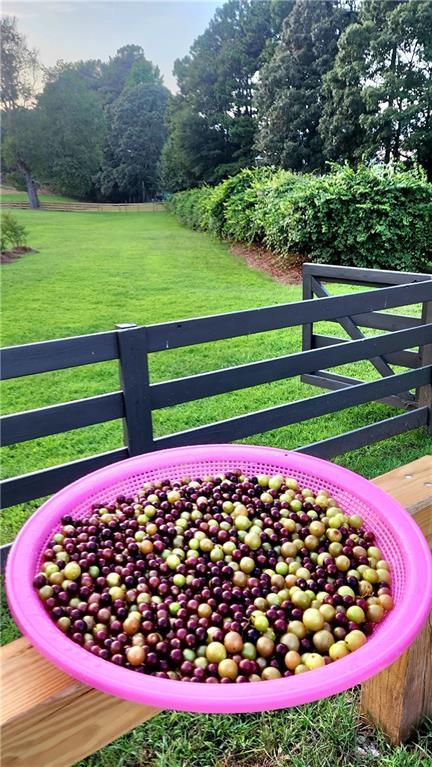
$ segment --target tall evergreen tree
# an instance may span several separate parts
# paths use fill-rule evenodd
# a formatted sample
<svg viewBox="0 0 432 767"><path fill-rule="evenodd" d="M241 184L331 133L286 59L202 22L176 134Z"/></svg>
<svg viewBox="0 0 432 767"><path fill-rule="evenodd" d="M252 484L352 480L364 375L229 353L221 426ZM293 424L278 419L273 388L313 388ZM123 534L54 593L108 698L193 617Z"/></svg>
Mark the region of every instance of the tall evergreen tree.
<svg viewBox="0 0 432 767"><path fill-rule="evenodd" d="M113 103L120 95L124 87L132 69L137 62L146 61L142 47L134 44L129 44L118 49L115 55L102 65L101 74L97 87L101 95L105 105Z"/></svg>
<svg viewBox="0 0 432 767"><path fill-rule="evenodd" d="M367 156L383 155L384 162L406 160L410 161L413 155L425 166L429 176L432 181L432 5L430 0L407 0L400 2L380 2L376 0L365 0L362 15L372 32L370 43L370 62L363 87L363 92L366 105L366 113L362 120L365 130L365 149Z"/></svg>
<svg viewBox="0 0 432 767"><path fill-rule="evenodd" d="M338 45L338 53L333 67L324 78L324 105L319 124L319 130L325 155L328 160L340 162L348 161L352 163L361 157L365 140L365 129L361 122L361 118L366 109L361 86L366 69L365 54L371 32L360 23L352 23L341 36Z"/></svg>
<svg viewBox="0 0 432 767"><path fill-rule="evenodd" d="M214 183L254 162L254 138L256 127L256 119L253 101L257 72L261 65L268 40L271 36L273 22L270 2L257 0L229 0L222 7L218 8L207 29L193 43L189 55L175 63L174 71L178 81L179 93L172 105L169 120L169 148L163 153L163 175L173 180L182 178L190 186L206 181Z"/></svg>
<svg viewBox="0 0 432 767"><path fill-rule="evenodd" d="M320 129L328 155L334 160L347 159L354 162L360 158L377 158L386 163L393 161L417 162L425 167L428 177L432 180L432 3L428 0L364 0L360 10L359 22L342 35L334 67L326 79L327 102Z"/></svg>
<svg viewBox="0 0 432 767"><path fill-rule="evenodd" d="M99 178L100 187L103 195L112 199L126 199L130 201L143 201L153 198L159 188L159 163L161 151L166 138L165 116L169 95L168 90L158 82L144 82L125 89L109 110L109 120L110 124L103 166Z"/></svg>
<svg viewBox="0 0 432 767"><path fill-rule="evenodd" d="M318 128L323 109L323 77L332 68L337 52L337 43L342 30L353 20L355 13L353 3L340 0L297 0L291 12L285 21L281 39L271 60L262 68L256 102L258 110L260 127L257 139L257 148L269 162L285 168L307 171L324 168L325 158L322 141Z"/></svg>

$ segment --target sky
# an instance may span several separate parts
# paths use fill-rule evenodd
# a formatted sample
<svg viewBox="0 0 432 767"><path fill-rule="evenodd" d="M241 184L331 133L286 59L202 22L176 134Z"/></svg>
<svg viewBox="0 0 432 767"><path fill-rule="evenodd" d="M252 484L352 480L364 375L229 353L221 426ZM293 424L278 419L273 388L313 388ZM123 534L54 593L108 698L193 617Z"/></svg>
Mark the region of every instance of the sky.
<svg viewBox="0 0 432 767"><path fill-rule="evenodd" d="M175 59L185 56L195 38L203 32L215 11L225 1L189 0L103 0L54 0L43 2L36 0L16 0L2 3L2 13L17 16L19 30L26 36L29 47L34 47L38 52L41 63L46 66L53 66L59 58L69 61L92 58L106 60L120 47L127 44L137 44L143 47L146 57L159 66L166 86L175 92L176 83L171 70Z"/></svg>

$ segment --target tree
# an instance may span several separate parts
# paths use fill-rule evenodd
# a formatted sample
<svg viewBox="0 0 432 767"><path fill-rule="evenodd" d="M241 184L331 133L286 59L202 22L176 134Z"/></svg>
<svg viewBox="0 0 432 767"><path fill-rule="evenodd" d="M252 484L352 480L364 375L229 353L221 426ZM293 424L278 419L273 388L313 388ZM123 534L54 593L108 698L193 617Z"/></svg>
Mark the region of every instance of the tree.
<svg viewBox="0 0 432 767"><path fill-rule="evenodd" d="M122 196L132 201L151 199L157 193L159 186L158 170L161 151L166 138L165 117L170 92L162 85L157 83L141 83L133 87L126 87L122 94L114 103L109 112L109 129L104 162L98 179L103 195L110 197Z"/></svg>
<svg viewBox="0 0 432 767"><path fill-rule="evenodd" d="M403 2L379 2L375 0L365 0L362 15L366 26L371 30L368 66L362 89L367 110L362 120L365 130L365 152L368 157L383 154L384 162L410 160L414 156L424 165L432 181L432 6L429 0L407 0Z"/></svg>
<svg viewBox="0 0 432 767"><path fill-rule="evenodd" d="M37 120L33 110L28 108L32 106L36 98L36 88L37 76L41 77L41 71L35 50L29 50L24 36L19 33L16 18L7 16L1 18L1 104L4 115L2 128L3 164L7 171L18 171L24 178L31 208L39 207L37 188L33 177L34 167L39 157L39 149L37 137Z"/></svg>
<svg viewBox="0 0 432 767"><path fill-rule="evenodd" d="M98 89L105 105L111 104L120 96L135 65L137 67L134 71L138 74L148 64L148 72L152 67L155 81L159 76L159 70L146 59L142 47L137 45L129 44L118 49L114 57L110 57L107 63L103 63ZM137 82L129 80L129 84L135 84L140 81L138 78Z"/></svg>
<svg viewBox="0 0 432 767"><path fill-rule="evenodd" d="M46 70L47 81L56 81L64 72L71 72L79 76L89 89L98 93L100 87L103 69L105 65L98 59L81 60L74 62L66 62L60 58L54 67Z"/></svg>
<svg viewBox="0 0 432 767"><path fill-rule="evenodd" d="M88 196L92 189L94 179L99 169L102 158L102 149L105 133L105 119L99 99L87 86L81 77L73 71L65 71L54 81L48 83L38 101L37 107L43 139L42 175L44 182L60 193L80 198Z"/></svg>
<svg viewBox="0 0 432 767"><path fill-rule="evenodd" d="M6 170L10 172L18 172L24 179L26 186L30 207L35 209L40 207L35 178L42 169L43 135L41 128L40 115L37 109L18 108L7 112L3 120L2 131L2 162Z"/></svg>
<svg viewBox="0 0 432 767"><path fill-rule="evenodd" d="M179 96L171 102L167 120L169 135L167 142L163 149L161 157L161 178L164 190L172 192L193 187L202 182L211 184L218 183L224 176L228 165L232 170L231 158L231 148L228 144L226 132L210 124L207 117L191 110L190 105Z"/></svg>
<svg viewBox="0 0 432 767"><path fill-rule="evenodd" d="M80 81L84 88L80 94L78 112L82 116L83 98L84 93L90 115L96 111L101 116L101 108L105 117L106 134L103 141L101 157L100 134L92 157L86 157L87 149L83 147L82 165L83 173L79 174L79 165L75 165L68 183L73 183L75 191L70 190L68 194L94 195L116 200L142 199L144 176L140 174L148 159L150 165L159 163L159 153L155 161L152 155L154 146L160 154L160 144L165 140L166 134L163 118L158 126L162 138L156 138L157 128L153 125L151 142L146 149L148 157L137 161L137 148L146 144L148 127L143 124L148 116L152 119L152 107L145 99L140 103L134 100L134 94L126 95L140 85L155 85L165 93L159 68L147 60L141 47L134 45L122 46L107 63L96 60L80 61L72 63L59 62L49 73L49 80L59 88L61 83ZM68 175L64 166L60 171L56 163L56 176L61 175L63 186ZM72 150L69 154L69 170L72 171L71 161L74 154ZM154 183L149 181L148 194L154 189ZM53 178L53 167L49 178ZM133 186L128 188L129 180Z"/></svg>
<svg viewBox="0 0 432 767"><path fill-rule="evenodd" d="M320 130L330 157L337 160L344 159L355 162L362 158L380 159L385 163L404 161L411 165L415 160L425 168L429 179L432 179L432 6L429 0L363 0L357 25L347 29L340 39L339 50L333 70L327 77L326 84L328 100Z"/></svg>
<svg viewBox="0 0 432 767"><path fill-rule="evenodd" d="M159 165L159 175L161 183L161 187L165 192L172 193L176 192L177 190L190 188L193 184L190 179L188 169L183 162L183 160L176 150L176 142L173 132L168 137L162 149Z"/></svg>
<svg viewBox="0 0 432 767"><path fill-rule="evenodd" d="M25 37L18 31L16 17L4 16L0 22L1 44L1 101L2 109L9 112L20 107L27 107L33 105L36 94L36 85L37 79L41 74L41 69L37 57L36 51L28 48Z"/></svg>
<svg viewBox="0 0 432 767"><path fill-rule="evenodd" d="M259 117L259 131L257 139L257 148L270 162L287 169L309 171L325 168L325 158L322 139L317 129L323 110L323 77L331 69L337 53L337 44L341 31L353 20L354 12L352 3L335 0L298 0L284 23L281 39L271 60L262 68L256 101Z"/></svg>
<svg viewBox="0 0 432 767"><path fill-rule="evenodd" d="M267 43L272 33L272 20L270 3L257 0L229 0L222 7L218 8L207 29L194 42L187 57L175 62L174 70L180 91L173 103L169 116L170 150L163 153L163 177L182 178L191 186L204 181L214 183L254 162L254 140L256 121L253 99L257 72L263 59Z"/></svg>
<svg viewBox="0 0 432 767"><path fill-rule="evenodd" d="M365 53L370 32L360 23L352 23L342 34L338 43L338 52L332 69L325 75L323 88L324 98L324 105L319 124L319 131L322 141L326 158L333 161L355 163L361 158L365 139L365 129L361 122L361 118L366 109L361 87L361 83L365 73Z"/></svg>
<svg viewBox="0 0 432 767"><path fill-rule="evenodd" d="M162 85L163 81L159 67L155 65L144 57L142 57L134 62L127 75L124 82L124 87L132 87L142 83L157 84Z"/></svg>
<svg viewBox="0 0 432 767"><path fill-rule="evenodd" d="M280 40L282 35L285 20L292 11L295 4L295 0L270 0L270 4L272 24L272 33L270 42L275 44L273 49Z"/></svg>

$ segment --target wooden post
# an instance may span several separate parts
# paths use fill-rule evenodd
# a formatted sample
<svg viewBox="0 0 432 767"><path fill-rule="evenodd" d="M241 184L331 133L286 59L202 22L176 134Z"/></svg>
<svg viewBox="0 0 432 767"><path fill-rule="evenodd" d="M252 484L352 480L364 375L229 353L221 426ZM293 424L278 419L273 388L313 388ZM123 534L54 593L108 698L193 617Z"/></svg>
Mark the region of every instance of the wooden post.
<svg viewBox="0 0 432 767"><path fill-rule="evenodd" d="M312 278L309 272L307 264L303 264L302 296L302 300L309 300L313 298L312 285ZM312 339L313 327L312 323L305 323L302 324L302 351L308 350L312 348Z"/></svg>
<svg viewBox="0 0 432 767"><path fill-rule="evenodd" d="M424 716L432 715L432 612L423 629L408 649L396 662L376 676L369 680L362 686L360 708L362 713L375 725L381 728L393 744L399 744L408 738ZM428 542L432 545L432 456L426 456L421 459L375 479L377 485L398 499L412 515L422 530Z"/></svg>
<svg viewBox="0 0 432 767"><path fill-rule="evenodd" d="M120 367L120 377L125 403L124 433L130 456L138 455L153 449L153 440L148 361L147 329L143 326L139 327L133 323L117 325Z"/></svg>
<svg viewBox="0 0 432 767"><path fill-rule="evenodd" d="M431 382L427 385L418 388L416 395L417 402L419 407L426 406L429 408L429 433L432 433L432 378ZM420 347L420 366L432 365L432 344L428 344ZM427 301L423 303L422 310L422 324L432 324L432 301Z"/></svg>

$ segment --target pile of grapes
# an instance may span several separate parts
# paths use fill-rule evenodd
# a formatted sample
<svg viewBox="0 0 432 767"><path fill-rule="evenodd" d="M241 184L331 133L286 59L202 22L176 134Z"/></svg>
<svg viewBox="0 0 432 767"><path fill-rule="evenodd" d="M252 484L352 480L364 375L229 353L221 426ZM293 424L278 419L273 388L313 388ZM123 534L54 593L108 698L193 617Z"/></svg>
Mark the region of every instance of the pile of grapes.
<svg viewBox="0 0 432 767"><path fill-rule="evenodd" d="M324 666L346 656L366 643L375 626L392 607L390 566L375 543L374 533L366 528L360 516L347 514L324 489L316 493L300 487L295 479L281 476L244 476L239 470L222 475L147 482L134 498L121 495L112 501L93 505L82 519L63 516L61 529L55 533L44 552L41 570L34 578L34 586L56 626L72 640L96 656L139 673L176 680L211 683L244 683L287 677Z"/></svg>

